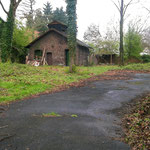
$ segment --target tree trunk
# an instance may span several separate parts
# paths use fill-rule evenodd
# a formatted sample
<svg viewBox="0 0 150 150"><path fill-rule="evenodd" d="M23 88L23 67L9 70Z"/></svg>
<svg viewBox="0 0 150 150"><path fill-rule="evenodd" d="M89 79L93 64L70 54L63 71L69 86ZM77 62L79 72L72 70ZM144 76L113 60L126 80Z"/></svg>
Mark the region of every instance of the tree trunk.
<svg viewBox="0 0 150 150"><path fill-rule="evenodd" d="M11 60L12 45L13 35L14 24L15 18L15 14L16 10L14 6L15 2L15 0L11 0L8 14L7 18L7 22L5 24L2 37L2 55L1 53L2 61L5 62L10 62Z"/></svg>
<svg viewBox="0 0 150 150"><path fill-rule="evenodd" d="M123 67L124 63L124 50L123 41L124 43L123 36L124 36L123 33L123 29L124 17L124 13L123 15L124 11L124 7L123 9L124 4L124 0L121 0L121 4L120 17L120 61L121 59L120 65L122 65Z"/></svg>
<svg viewBox="0 0 150 150"><path fill-rule="evenodd" d="M12 46L13 36L14 25L16 12L17 8L18 7L20 2L22 1L20 0L18 0L16 3L16 0L10 0L10 2L9 11L5 13L7 13L7 22L5 24L3 28L2 35L2 39L1 50L2 48L1 52L1 56L2 62L6 62L11 61Z"/></svg>
<svg viewBox="0 0 150 150"><path fill-rule="evenodd" d="M70 73L74 72L75 63L76 57L76 41L77 31L77 27L76 18L77 20L76 13L76 8L77 0L66 0L67 4L67 8L68 22L68 28L67 32L68 38L68 46L70 59L69 68Z"/></svg>

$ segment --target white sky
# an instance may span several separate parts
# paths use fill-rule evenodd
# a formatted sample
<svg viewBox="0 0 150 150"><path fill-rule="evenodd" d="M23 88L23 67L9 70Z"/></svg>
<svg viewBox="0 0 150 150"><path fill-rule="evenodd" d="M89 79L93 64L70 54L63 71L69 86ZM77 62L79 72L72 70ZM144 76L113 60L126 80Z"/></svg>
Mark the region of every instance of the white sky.
<svg viewBox="0 0 150 150"><path fill-rule="evenodd" d="M100 31L102 32L106 30L106 27L110 25L110 20L112 20L115 22L119 19L119 15L118 11L111 1L112 0L78 0L77 4L78 30L78 37L81 39L83 39L84 32L86 31L88 26L93 23L99 25L100 27ZM127 26L128 21L139 16L142 17L143 21L145 19L148 13L143 7L148 7L148 5L150 9L150 0L141 0L141 3L139 4L135 4L130 6L127 12L127 15L130 14L125 23ZM65 0L36 0L36 4L35 8L41 8L43 7L43 3L45 3L48 1L52 4L54 10L57 6L58 7L64 6L64 10L66 6L65 1ZM6 9L10 8L9 7L9 1L11 0L2 0ZM5 14L0 6L0 16L5 19ZM126 3L130 0L125 0L125 4ZM116 1L118 0L113 0ZM22 0L24 1L26 0Z"/></svg>

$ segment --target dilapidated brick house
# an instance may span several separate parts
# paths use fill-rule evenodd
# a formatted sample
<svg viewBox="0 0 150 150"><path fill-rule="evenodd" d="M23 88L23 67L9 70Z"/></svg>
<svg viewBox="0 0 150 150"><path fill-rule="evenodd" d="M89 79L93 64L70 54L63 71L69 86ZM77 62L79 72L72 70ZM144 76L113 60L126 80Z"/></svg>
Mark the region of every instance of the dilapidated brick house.
<svg viewBox="0 0 150 150"><path fill-rule="evenodd" d="M48 65L69 65L69 50L67 44L67 26L64 24L57 21L52 21L48 26L49 30L45 33L37 38L28 45L27 48L29 48L28 60L31 61L37 60L37 58L40 62L43 56L44 56L46 61ZM89 46L81 41L79 40L77 40L76 59L76 65L87 65L88 63L89 50ZM45 53L44 55L42 54Z"/></svg>

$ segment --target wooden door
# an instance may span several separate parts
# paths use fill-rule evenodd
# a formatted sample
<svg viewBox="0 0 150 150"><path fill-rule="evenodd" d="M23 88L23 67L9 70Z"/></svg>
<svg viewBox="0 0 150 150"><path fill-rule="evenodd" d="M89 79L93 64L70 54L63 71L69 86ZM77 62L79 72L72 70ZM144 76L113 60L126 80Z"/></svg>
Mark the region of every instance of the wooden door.
<svg viewBox="0 0 150 150"><path fill-rule="evenodd" d="M65 58L66 66L69 66L69 50L67 48L65 51Z"/></svg>
<svg viewBox="0 0 150 150"><path fill-rule="evenodd" d="M52 53L50 52L48 53L47 54L47 61L48 65L52 65Z"/></svg>

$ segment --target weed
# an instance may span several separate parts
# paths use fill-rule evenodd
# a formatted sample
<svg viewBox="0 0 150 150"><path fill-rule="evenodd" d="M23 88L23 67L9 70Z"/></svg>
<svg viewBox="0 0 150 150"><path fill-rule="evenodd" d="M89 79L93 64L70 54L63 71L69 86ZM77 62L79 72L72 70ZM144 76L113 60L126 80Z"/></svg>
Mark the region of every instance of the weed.
<svg viewBox="0 0 150 150"><path fill-rule="evenodd" d="M53 112L49 113L44 113L43 112L42 117L61 117L61 115L57 113Z"/></svg>
<svg viewBox="0 0 150 150"><path fill-rule="evenodd" d="M76 118L78 117L78 115L72 114L71 117Z"/></svg>

